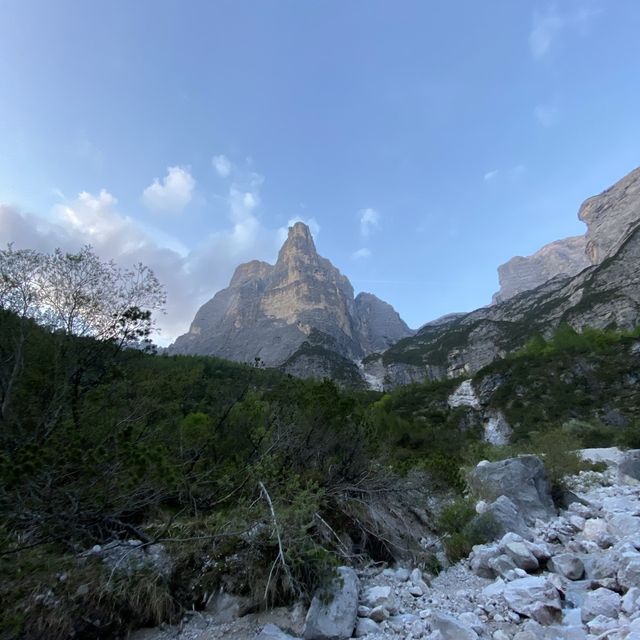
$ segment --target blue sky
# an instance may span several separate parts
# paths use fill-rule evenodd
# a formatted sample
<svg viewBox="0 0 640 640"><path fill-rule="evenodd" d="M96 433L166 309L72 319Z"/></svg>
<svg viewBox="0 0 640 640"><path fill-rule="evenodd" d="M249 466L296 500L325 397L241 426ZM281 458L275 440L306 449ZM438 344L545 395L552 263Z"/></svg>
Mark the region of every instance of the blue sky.
<svg viewBox="0 0 640 640"><path fill-rule="evenodd" d="M41 248L73 248L90 241L102 255L126 263L142 260L153 267L169 289L168 315L162 319L164 343L186 330L197 306L225 285L237 263L256 257L273 261L286 227L293 218L311 221L319 251L350 277L356 291L367 290L392 303L411 327L446 313L487 305L498 286L496 267L514 255L528 255L547 242L585 231L575 215L581 202L640 165L640 4L636 0L488 1L267 0L169 1L0 0L0 241Z"/></svg>

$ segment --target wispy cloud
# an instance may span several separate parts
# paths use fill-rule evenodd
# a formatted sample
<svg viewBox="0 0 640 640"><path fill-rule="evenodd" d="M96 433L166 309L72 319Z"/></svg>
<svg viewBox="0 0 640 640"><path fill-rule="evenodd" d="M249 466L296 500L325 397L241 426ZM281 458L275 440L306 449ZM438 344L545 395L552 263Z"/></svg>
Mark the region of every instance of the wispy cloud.
<svg viewBox="0 0 640 640"><path fill-rule="evenodd" d="M583 36L588 34L594 18L602 12L594 0L573 0L572 2L567 1L562 4L562 11L558 10L555 4L550 4L542 11L536 10L533 15L532 26L529 36L529 45L532 56L536 59L542 59L549 53L562 32L573 29Z"/></svg>
<svg viewBox="0 0 640 640"><path fill-rule="evenodd" d="M520 177L525 171L525 166L522 164L518 164L505 169L494 169L489 171L484 174L483 179L485 183L489 183L497 181L501 179L514 180Z"/></svg>
<svg viewBox="0 0 640 640"><path fill-rule="evenodd" d="M565 19L559 15L554 6L550 6L543 12L535 11L533 18L533 23L529 38L529 43L532 56L538 59L546 55L549 51L556 36L565 25Z"/></svg>
<svg viewBox="0 0 640 640"><path fill-rule="evenodd" d="M359 211L360 225L360 235L365 238L369 236L372 232L380 227L380 214L376 209L370 208L366 208Z"/></svg>
<svg viewBox="0 0 640 640"><path fill-rule="evenodd" d="M212 158L212 163L214 168L218 175L224 178L228 177L231 173L232 165L229 159L224 155L217 155Z"/></svg>
<svg viewBox="0 0 640 640"><path fill-rule="evenodd" d="M352 254L352 259L357 260L363 259L371 257L372 253L370 249L369 249L365 247L359 249Z"/></svg>
<svg viewBox="0 0 640 640"><path fill-rule="evenodd" d="M146 207L152 211L163 213L179 213L188 205L192 198L195 182L187 167L174 166L167 169L167 175L162 179L155 178L152 184L144 189L142 198Z"/></svg>

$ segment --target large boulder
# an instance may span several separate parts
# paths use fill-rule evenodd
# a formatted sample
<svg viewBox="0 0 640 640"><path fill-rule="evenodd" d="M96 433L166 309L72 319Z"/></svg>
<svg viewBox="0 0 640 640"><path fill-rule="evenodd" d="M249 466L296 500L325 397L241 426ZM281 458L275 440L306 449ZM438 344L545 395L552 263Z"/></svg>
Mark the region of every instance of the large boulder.
<svg viewBox="0 0 640 640"><path fill-rule="evenodd" d="M228 593L223 591L219 591L212 594L206 604L206 610L218 624L228 623L247 614L252 608L254 603L251 598Z"/></svg>
<svg viewBox="0 0 640 640"><path fill-rule="evenodd" d="M640 450L637 449L633 450L625 451L623 458L618 467L621 475L631 480L640 481Z"/></svg>
<svg viewBox="0 0 640 640"><path fill-rule="evenodd" d="M363 595L362 600L365 606L374 609L377 607L383 607L391 613L395 613L398 609L392 587L385 585L369 587Z"/></svg>
<svg viewBox="0 0 640 640"><path fill-rule="evenodd" d="M584 577L585 568L581 559L576 555L572 553L561 553L552 557L547 564L547 569L564 577L570 580L579 580Z"/></svg>
<svg viewBox="0 0 640 640"><path fill-rule="evenodd" d="M512 500L505 495L501 495L493 502L486 507L485 512L491 514L496 528L496 537L501 536L509 532L514 532L527 539L531 539L533 535L520 512Z"/></svg>
<svg viewBox="0 0 640 640"><path fill-rule="evenodd" d="M624 553L621 559L621 565L617 573L618 584L626 591L634 587L640 588L640 554Z"/></svg>
<svg viewBox="0 0 640 640"><path fill-rule="evenodd" d="M484 578L494 578L498 570L494 565L497 558L501 556L501 552L498 545L475 545L469 557L470 569L477 575Z"/></svg>
<svg viewBox="0 0 640 640"><path fill-rule="evenodd" d="M607 448L593 448L580 450L580 454L583 459L595 463L604 463L618 475L618 481L625 484L636 484L640 483L640 449L636 449L624 451L616 447L611 447Z"/></svg>
<svg viewBox="0 0 640 640"><path fill-rule="evenodd" d="M504 587L503 596L509 607L519 614L529 617L541 624L549 625L560 621L562 608L559 592L552 583L545 576L532 576L515 580Z"/></svg>
<svg viewBox="0 0 640 640"><path fill-rule="evenodd" d="M456 617L437 611L431 612L430 620L432 628L440 633L440 637L444 640L478 640L478 634L473 630L460 621L460 617Z"/></svg>
<svg viewBox="0 0 640 640"><path fill-rule="evenodd" d="M505 496L511 500L527 524L533 525L536 519L548 520L554 516L556 512L551 495L550 484L543 463L537 456L526 455L495 462L482 461L470 474L468 480L471 491L476 498L491 502L495 501L501 496Z"/></svg>
<svg viewBox="0 0 640 640"><path fill-rule="evenodd" d="M357 618L359 589L359 580L355 571L349 567L338 567L338 577L329 585L328 589L323 589L314 595L305 622L303 637L307 640L343 640L352 637Z"/></svg>
<svg viewBox="0 0 640 640"><path fill-rule="evenodd" d="M581 607L581 617L584 624L600 615L610 618L618 618L618 614L621 606L621 598L619 594L611 590L604 588L600 588L588 593L585 597Z"/></svg>

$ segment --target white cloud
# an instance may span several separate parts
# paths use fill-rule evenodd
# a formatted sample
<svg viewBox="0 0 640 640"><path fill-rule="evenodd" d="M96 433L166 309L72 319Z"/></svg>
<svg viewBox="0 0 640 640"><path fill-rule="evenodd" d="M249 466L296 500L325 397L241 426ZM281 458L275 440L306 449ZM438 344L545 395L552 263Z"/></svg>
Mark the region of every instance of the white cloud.
<svg viewBox="0 0 640 640"><path fill-rule="evenodd" d="M195 185L195 181L189 172L188 168L177 166L167 168L167 175L162 179L155 178L152 184L143 191L143 202L151 211L163 213L177 213L183 210L191 200Z"/></svg>
<svg viewBox="0 0 640 640"><path fill-rule="evenodd" d="M232 220L237 223L239 223L253 216L253 212L260 204L260 189L264 181L264 177L257 173L250 173L244 180L233 182L229 188L228 203Z"/></svg>
<svg viewBox="0 0 640 640"><path fill-rule="evenodd" d="M212 161L214 168L218 175L225 178L229 176L231 171L232 166L230 160L226 156L221 154L213 157Z"/></svg>
<svg viewBox="0 0 640 640"><path fill-rule="evenodd" d="M373 231L378 229L380 225L380 215L378 211L372 208L366 208L360 211L359 210L360 224L360 234L365 238L369 236Z"/></svg>
<svg viewBox="0 0 640 640"><path fill-rule="evenodd" d="M368 248L364 247L359 249L352 254L352 259L359 260L359 259L363 259L371 257L372 253Z"/></svg>
<svg viewBox="0 0 640 640"><path fill-rule="evenodd" d="M503 169L496 169L486 172L483 177L484 182L488 183L506 180L517 180L525 171L525 166L521 164L516 165Z"/></svg>
<svg viewBox="0 0 640 640"><path fill-rule="evenodd" d="M555 124L558 118L558 108L552 105L537 105L534 110L534 117L539 124L544 127L549 127Z"/></svg>

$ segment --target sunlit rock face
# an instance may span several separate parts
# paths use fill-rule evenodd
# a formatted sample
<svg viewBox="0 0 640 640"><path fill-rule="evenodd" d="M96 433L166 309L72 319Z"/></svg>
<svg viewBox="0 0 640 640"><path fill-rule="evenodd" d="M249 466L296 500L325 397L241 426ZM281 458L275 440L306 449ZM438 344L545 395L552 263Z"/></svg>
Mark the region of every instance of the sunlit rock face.
<svg viewBox="0 0 640 640"><path fill-rule="evenodd" d="M258 357L266 366L281 366L297 375L325 375L336 366L343 368L372 352L386 348L395 341L413 334L392 307L370 294L361 294L355 299L351 283L331 262L318 254L310 230L305 224L298 222L289 229L288 237L280 251L275 265L254 261L238 266L227 289L220 291L199 309L188 332L176 340L169 352L176 353L214 355L238 361L251 362ZM358 376L357 367L354 363L349 375Z"/></svg>
<svg viewBox="0 0 640 640"><path fill-rule="evenodd" d="M587 224L588 228L586 236L586 252L592 264L599 264L608 257L614 255L629 235L640 222L640 168L637 168L612 186L600 194L586 200L581 207L578 214L579 218Z"/></svg>
<svg viewBox="0 0 640 640"><path fill-rule="evenodd" d="M586 254L587 239L583 236L575 236L556 241L546 245L535 253L528 257L516 256L498 268L500 289L493 297L493 303L502 302L520 293L536 288L556 276L573 276L592 264Z"/></svg>

